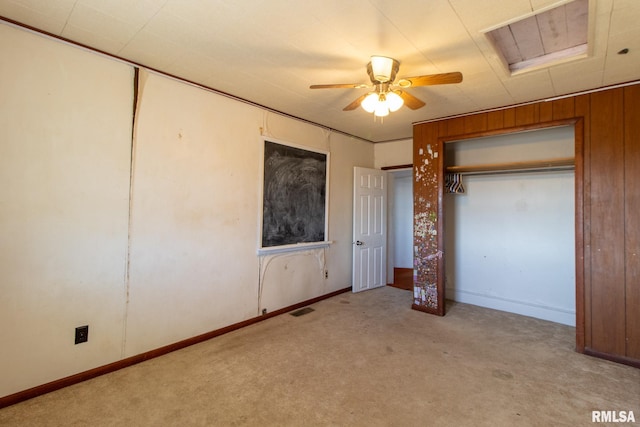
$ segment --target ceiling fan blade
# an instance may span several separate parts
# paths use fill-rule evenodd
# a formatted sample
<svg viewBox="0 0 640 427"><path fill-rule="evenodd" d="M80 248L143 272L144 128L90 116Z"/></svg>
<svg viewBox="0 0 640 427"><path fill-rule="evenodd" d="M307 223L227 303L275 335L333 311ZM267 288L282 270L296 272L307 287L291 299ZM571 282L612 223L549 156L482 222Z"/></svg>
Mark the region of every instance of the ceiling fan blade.
<svg viewBox="0 0 640 427"><path fill-rule="evenodd" d="M350 111L355 109L360 106L361 102L365 99L368 94L364 94L348 105L342 110L345 111Z"/></svg>
<svg viewBox="0 0 640 427"><path fill-rule="evenodd" d="M320 84L318 85L312 85L311 84L310 89L318 89L337 88L366 88L370 86L363 84Z"/></svg>
<svg viewBox="0 0 640 427"><path fill-rule="evenodd" d="M404 105L413 110L419 109L425 105L425 103L419 99L405 91L397 91L397 92L404 101Z"/></svg>
<svg viewBox="0 0 640 427"><path fill-rule="evenodd" d="M461 72L451 72L449 73L435 74L403 78L399 80L397 84L402 87L409 87L422 86L446 84L460 83L463 79Z"/></svg>

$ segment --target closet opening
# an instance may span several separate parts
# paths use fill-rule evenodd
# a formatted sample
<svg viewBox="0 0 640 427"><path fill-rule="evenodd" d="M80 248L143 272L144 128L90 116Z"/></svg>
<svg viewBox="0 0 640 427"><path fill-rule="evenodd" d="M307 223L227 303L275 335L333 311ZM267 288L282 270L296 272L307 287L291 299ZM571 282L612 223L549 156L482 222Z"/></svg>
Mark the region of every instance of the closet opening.
<svg viewBox="0 0 640 427"><path fill-rule="evenodd" d="M413 291L413 170L412 165L404 165L386 169L389 177L388 210L388 220L387 283L394 287L406 290Z"/></svg>
<svg viewBox="0 0 640 427"><path fill-rule="evenodd" d="M576 243L580 236L576 236L576 175L574 166L577 153L581 152L581 143L576 144L576 126L572 124L505 134L475 136L444 142L444 187L443 202L444 216L445 291L447 299L543 319L576 327L576 292L578 288L576 278Z"/></svg>

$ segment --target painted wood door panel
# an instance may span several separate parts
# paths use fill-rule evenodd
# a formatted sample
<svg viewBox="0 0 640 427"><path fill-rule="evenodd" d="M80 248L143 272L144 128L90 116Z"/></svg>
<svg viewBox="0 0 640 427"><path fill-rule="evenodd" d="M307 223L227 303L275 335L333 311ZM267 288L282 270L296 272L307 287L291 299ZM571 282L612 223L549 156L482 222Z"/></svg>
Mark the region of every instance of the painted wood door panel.
<svg viewBox="0 0 640 427"><path fill-rule="evenodd" d="M386 251L387 229L387 173L380 170L354 167L354 204L353 233L353 281L352 288L354 293L379 287L386 285L386 268L387 260Z"/></svg>

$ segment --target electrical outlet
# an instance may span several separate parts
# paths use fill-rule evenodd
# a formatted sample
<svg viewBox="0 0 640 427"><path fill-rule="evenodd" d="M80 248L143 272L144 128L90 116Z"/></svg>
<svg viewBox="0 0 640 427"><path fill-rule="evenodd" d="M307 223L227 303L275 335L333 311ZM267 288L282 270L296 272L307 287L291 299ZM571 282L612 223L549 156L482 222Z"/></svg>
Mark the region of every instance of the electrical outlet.
<svg viewBox="0 0 640 427"><path fill-rule="evenodd" d="M328 270L325 270L325 274L324 275L325 279L328 279Z"/></svg>
<svg viewBox="0 0 640 427"><path fill-rule="evenodd" d="M75 344L83 343L88 341L88 330L89 326L85 324L85 326L76 327L75 330Z"/></svg>

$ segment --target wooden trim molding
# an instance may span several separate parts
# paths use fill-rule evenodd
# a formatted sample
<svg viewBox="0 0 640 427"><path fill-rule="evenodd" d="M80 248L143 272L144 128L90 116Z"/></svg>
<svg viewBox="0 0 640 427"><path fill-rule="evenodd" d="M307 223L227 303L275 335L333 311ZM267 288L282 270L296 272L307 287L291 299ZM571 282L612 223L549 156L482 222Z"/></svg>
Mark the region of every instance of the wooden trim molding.
<svg viewBox="0 0 640 427"><path fill-rule="evenodd" d="M614 355L607 353L602 352L588 348L584 348L583 354L607 360L618 363L623 364L637 368L640 368L640 360L623 356Z"/></svg>
<svg viewBox="0 0 640 427"><path fill-rule="evenodd" d="M381 167L381 170L391 170L406 169L413 168L413 164L403 164L405 165L401 165L387 166Z"/></svg>
<svg viewBox="0 0 640 427"><path fill-rule="evenodd" d="M183 348L209 340L216 337L265 320L341 294L350 291L352 287L348 287L289 306L258 317L251 318L238 323L165 346L86 371L57 380L0 398L0 409L38 396L106 374L158 357Z"/></svg>

